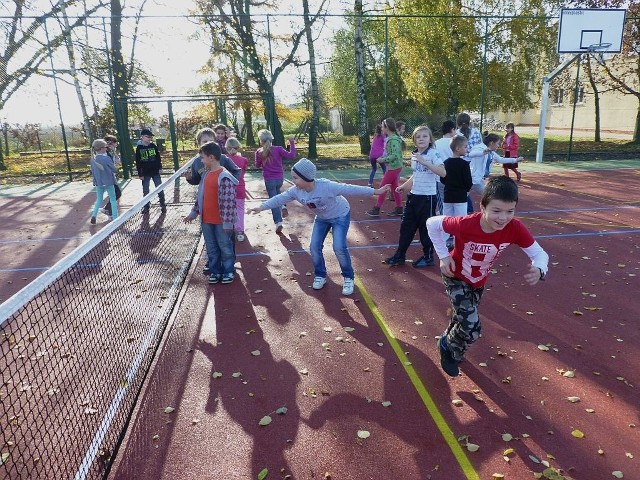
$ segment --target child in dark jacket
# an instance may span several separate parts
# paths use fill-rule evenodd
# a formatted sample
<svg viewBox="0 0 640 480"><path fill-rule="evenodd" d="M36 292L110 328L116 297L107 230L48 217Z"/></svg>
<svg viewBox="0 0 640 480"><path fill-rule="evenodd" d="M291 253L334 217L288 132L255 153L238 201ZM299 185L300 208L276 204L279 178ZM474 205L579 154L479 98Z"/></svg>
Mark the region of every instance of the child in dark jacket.
<svg viewBox="0 0 640 480"><path fill-rule="evenodd" d="M140 141L136 147L135 157L137 173L139 178L142 182L143 192L143 196L146 196L149 192L150 181L153 180L155 187L159 186L162 182L160 175L161 165L161 160L159 151L156 145L152 142L153 134L151 130L145 128L141 130L141 136ZM158 194L162 213L166 213L165 193L162 191ZM147 203L143 209L143 213L148 213L149 209L149 203Z"/></svg>

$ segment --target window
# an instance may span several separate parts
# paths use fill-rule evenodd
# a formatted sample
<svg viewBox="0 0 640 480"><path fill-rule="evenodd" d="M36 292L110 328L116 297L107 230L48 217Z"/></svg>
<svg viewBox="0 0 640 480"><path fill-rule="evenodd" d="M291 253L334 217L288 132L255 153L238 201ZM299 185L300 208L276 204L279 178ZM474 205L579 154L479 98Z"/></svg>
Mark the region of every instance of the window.
<svg viewBox="0 0 640 480"><path fill-rule="evenodd" d="M563 104L564 102L564 89L562 88L558 88L553 91L552 99L552 103L556 105Z"/></svg>
<svg viewBox="0 0 640 480"><path fill-rule="evenodd" d="M577 101L578 104L581 104L585 102L585 90L584 86L581 85L578 90ZM572 92L572 97L575 97L575 92L576 91Z"/></svg>

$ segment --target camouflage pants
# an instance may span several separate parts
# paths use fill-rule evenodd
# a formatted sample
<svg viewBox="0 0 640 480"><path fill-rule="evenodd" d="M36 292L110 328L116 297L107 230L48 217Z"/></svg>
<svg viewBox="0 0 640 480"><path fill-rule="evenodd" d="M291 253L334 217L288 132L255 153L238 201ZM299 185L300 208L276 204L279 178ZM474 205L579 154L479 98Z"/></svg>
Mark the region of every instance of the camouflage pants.
<svg viewBox="0 0 640 480"><path fill-rule="evenodd" d="M481 324L478 312L478 307L485 287L474 288L465 282L452 278L443 275L443 281L452 306L452 314L449 325L443 335L446 339L449 348L453 356L456 360L461 361L468 346L476 341L481 335Z"/></svg>

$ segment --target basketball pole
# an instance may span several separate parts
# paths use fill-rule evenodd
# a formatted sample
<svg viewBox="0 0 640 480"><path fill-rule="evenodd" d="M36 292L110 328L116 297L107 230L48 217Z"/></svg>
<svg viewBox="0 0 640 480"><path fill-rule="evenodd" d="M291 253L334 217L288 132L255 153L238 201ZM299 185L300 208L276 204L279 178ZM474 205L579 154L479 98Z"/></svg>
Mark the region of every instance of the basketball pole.
<svg viewBox="0 0 640 480"><path fill-rule="evenodd" d="M547 113L549 89L551 81L556 77L577 59L581 57L581 52L573 57L565 61L550 73L543 77L542 100L539 123L539 130L536 155L536 163L543 163L544 141L545 131L547 119Z"/></svg>

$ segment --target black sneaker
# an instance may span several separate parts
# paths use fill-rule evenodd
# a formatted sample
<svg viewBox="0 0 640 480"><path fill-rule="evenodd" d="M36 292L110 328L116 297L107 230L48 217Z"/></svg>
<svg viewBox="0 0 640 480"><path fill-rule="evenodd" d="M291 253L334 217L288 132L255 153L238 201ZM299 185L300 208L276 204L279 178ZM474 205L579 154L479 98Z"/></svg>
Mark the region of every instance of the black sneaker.
<svg viewBox="0 0 640 480"><path fill-rule="evenodd" d="M92 224L96 224L96 217L94 216L93 215L90 219L90 223Z"/></svg>
<svg viewBox="0 0 640 480"><path fill-rule="evenodd" d="M413 267L416 268L424 268L429 266L433 266L435 263L432 257L427 257L423 256L413 262Z"/></svg>
<svg viewBox="0 0 640 480"><path fill-rule="evenodd" d="M365 212L367 216L378 217L380 214L380 208L378 207L374 207L369 210Z"/></svg>
<svg viewBox="0 0 640 480"><path fill-rule="evenodd" d="M394 255L394 256L388 258L384 260L384 263L389 265L391 266L395 266L404 265L405 263L405 259L403 258L398 257Z"/></svg>
<svg viewBox="0 0 640 480"><path fill-rule="evenodd" d="M221 283L224 284L228 284L233 282L235 277L236 276L232 273L226 273L222 275Z"/></svg>
<svg viewBox="0 0 640 480"><path fill-rule="evenodd" d="M438 346L440 354L441 366L444 371L448 375L452 377L456 377L460 374L459 367L459 363L453 356L446 344L446 339L444 335L438 342Z"/></svg>
<svg viewBox="0 0 640 480"><path fill-rule="evenodd" d="M208 280L208 283L211 284L216 284L220 282L222 278L222 275L218 274L211 274Z"/></svg>
<svg viewBox="0 0 640 480"><path fill-rule="evenodd" d="M386 214L389 216L402 216L403 214L403 207L395 207L394 210Z"/></svg>

